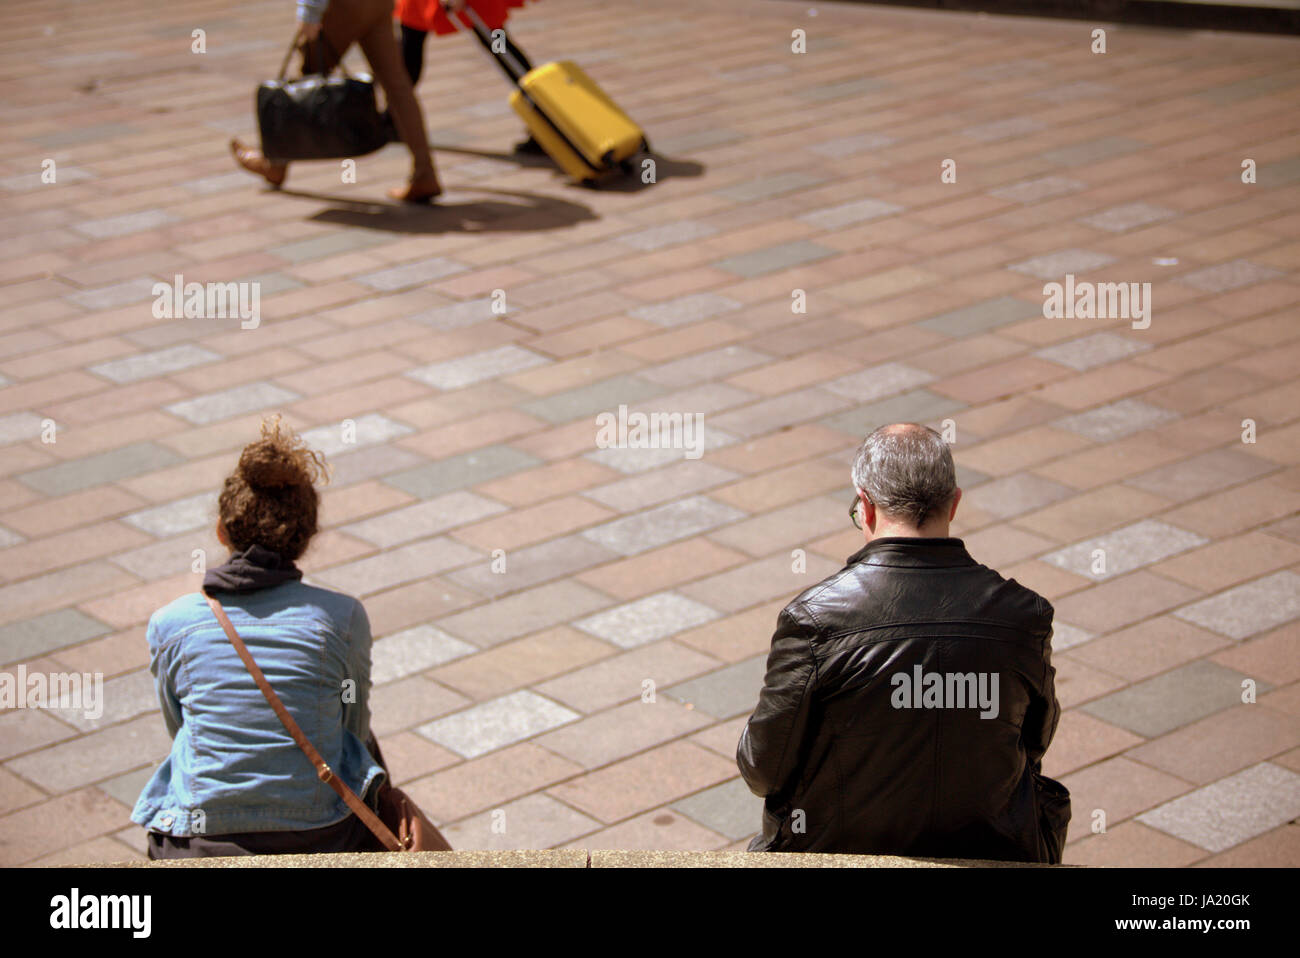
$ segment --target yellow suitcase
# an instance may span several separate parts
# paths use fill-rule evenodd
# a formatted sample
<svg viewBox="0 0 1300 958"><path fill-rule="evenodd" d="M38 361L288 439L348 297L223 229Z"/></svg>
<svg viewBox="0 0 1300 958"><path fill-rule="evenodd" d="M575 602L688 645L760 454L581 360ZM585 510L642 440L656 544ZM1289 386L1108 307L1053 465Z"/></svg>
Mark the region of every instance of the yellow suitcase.
<svg viewBox="0 0 1300 958"><path fill-rule="evenodd" d="M649 148L642 129L622 111L580 67L569 61L553 62L525 71L520 63L501 45L494 46L492 36L472 8L465 10L478 38L517 86L509 101L539 145L564 172L580 182L592 181L617 167L630 171L631 158Z"/></svg>

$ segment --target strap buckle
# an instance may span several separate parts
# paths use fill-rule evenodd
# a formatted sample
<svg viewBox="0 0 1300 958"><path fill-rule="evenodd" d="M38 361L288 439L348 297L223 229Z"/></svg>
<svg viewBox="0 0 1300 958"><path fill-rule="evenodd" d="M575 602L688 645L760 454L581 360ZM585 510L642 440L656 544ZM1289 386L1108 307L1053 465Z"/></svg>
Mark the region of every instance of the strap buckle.
<svg viewBox="0 0 1300 958"><path fill-rule="evenodd" d="M318 777L322 782L329 783L333 777L332 769L326 764L322 763L322 765L318 770Z"/></svg>

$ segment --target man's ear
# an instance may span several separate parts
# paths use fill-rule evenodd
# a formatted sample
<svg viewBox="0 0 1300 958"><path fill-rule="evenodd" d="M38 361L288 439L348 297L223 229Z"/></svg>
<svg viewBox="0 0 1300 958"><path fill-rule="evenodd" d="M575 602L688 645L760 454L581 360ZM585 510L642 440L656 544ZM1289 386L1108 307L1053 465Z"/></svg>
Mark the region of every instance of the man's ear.
<svg viewBox="0 0 1300 958"><path fill-rule="evenodd" d="M950 510L949 521L950 523L955 516L958 504L962 496L962 491L959 487L956 489Z"/></svg>

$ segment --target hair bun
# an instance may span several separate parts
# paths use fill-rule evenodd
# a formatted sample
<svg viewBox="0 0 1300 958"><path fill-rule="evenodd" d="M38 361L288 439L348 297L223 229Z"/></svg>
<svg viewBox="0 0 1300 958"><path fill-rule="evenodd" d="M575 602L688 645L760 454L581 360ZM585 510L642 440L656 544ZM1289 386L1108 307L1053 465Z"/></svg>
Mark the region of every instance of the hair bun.
<svg viewBox="0 0 1300 958"><path fill-rule="evenodd" d="M311 479L305 474L300 462L283 447L275 443L263 440L247 446L242 453L239 463L239 471L250 487L269 489L311 484Z"/></svg>

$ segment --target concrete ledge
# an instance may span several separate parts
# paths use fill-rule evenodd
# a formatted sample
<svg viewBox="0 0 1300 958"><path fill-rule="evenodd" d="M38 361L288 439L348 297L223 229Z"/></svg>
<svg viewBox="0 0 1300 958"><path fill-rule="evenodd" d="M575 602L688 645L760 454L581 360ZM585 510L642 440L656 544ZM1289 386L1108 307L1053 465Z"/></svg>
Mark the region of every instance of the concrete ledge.
<svg viewBox="0 0 1300 958"><path fill-rule="evenodd" d="M139 861L89 865L80 867L185 868L590 868L958 868L962 867L1035 868L1070 867L975 860L906 858L895 856L852 855L809 853L766 853L703 851L644 851L553 849L547 850L472 851L397 853L352 853L225 857L167 861Z"/></svg>

